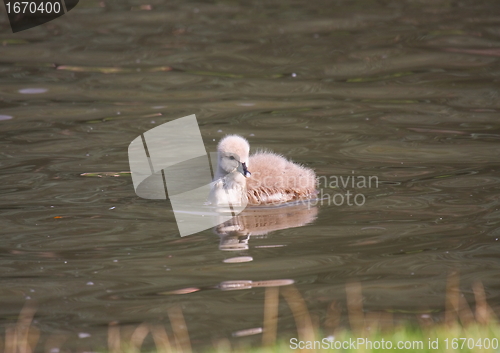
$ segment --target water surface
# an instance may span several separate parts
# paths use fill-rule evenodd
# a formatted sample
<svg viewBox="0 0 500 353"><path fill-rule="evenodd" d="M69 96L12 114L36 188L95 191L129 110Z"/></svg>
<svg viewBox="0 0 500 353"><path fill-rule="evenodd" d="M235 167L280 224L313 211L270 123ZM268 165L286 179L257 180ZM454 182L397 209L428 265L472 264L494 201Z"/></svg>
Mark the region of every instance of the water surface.
<svg viewBox="0 0 500 353"><path fill-rule="evenodd" d="M242 340L232 336L235 331L262 327L265 288L221 290L224 281L293 280L319 327L325 327L328 306L335 300L342 311L342 324L347 325L345 285L356 280L362 286L364 312L393 312L398 319L416 320L415 313L427 313L438 322L445 307L446 278L453 271L459 272L461 292L473 307L472 282L481 279L490 305L500 305L500 283L499 136L500 18L496 1L268 1L264 3L230 2L99 1L85 0L66 16L39 27L12 35L6 16L0 16L0 183L2 218L0 317L3 328L13 324L27 301L36 302L35 324L45 337L66 336L68 347L104 347L110 322L134 328L142 322L164 325L170 334L168 310L181 306L193 346L200 347L219 339ZM246 247L231 251L220 250L220 236L212 229L181 239L168 201L143 200L135 195L130 175L128 166L127 147L134 138L157 125L195 113L208 152L213 152L220 137L233 132L249 139L253 150L265 147L314 169L323 179L376 176L379 186L369 188L335 187L328 182L320 185L325 195L360 193L367 199L363 206L319 204L309 224L249 237ZM292 311L280 300L279 332L285 336L296 333ZM238 256L253 259L248 262L224 262Z"/></svg>

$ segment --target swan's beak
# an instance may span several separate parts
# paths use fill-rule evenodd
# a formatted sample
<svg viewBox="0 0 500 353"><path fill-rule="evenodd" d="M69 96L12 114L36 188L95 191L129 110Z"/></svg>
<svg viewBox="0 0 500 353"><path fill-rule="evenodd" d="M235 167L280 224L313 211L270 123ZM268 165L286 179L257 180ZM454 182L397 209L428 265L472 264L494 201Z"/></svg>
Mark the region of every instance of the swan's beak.
<svg viewBox="0 0 500 353"><path fill-rule="evenodd" d="M243 176L248 177L252 174L247 170L246 163L240 163L237 169Z"/></svg>

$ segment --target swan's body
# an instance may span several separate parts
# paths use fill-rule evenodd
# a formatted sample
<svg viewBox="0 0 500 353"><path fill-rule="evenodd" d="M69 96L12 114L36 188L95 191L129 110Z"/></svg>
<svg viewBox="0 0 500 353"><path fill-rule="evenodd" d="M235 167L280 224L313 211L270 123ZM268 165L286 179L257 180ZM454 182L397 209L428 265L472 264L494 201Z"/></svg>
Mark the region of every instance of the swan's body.
<svg viewBox="0 0 500 353"><path fill-rule="evenodd" d="M250 148L246 139L237 135L228 135L219 142L218 149L218 165L211 191L209 201L215 205L226 205L230 204L234 206L279 204L292 201L313 198L316 194L316 176L313 170L294 163L279 155L269 152L258 152L249 157Z"/></svg>

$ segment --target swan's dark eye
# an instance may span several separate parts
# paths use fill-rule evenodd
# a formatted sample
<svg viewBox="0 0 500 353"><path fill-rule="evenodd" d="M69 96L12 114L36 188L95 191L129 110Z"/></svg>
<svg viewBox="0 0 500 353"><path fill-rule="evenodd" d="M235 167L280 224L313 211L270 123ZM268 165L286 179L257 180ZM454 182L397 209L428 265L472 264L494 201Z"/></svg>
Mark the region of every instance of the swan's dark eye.
<svg viewBox="0 0 500 353"><path fill-rule="evenodd" d="M233 156L228 157L232 160L235 160L235 157Z"/></svg>

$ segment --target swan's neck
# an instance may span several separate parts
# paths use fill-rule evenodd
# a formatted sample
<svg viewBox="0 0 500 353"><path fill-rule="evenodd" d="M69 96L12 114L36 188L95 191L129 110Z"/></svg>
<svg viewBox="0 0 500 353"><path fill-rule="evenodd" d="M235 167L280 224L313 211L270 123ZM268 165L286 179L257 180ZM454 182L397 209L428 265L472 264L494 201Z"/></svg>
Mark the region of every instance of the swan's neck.
<svg viewBox="0 0 500 353"><path fill-rule="evenodd" d="M246 191L246 179L241 173L237 171L232 171L234 172L229 173L222 178L224 184L224 188L227 190L237 190Z"/></svg>
<svg viewBox="0 0 500 353"><path fill-rule="evenodd" d="M239 171L233 171L220 178L216 179L214 183L211 195L211 203L218 205L230 205L237 206L246 205L247 201L246 188L246 179Z"/></svg>

